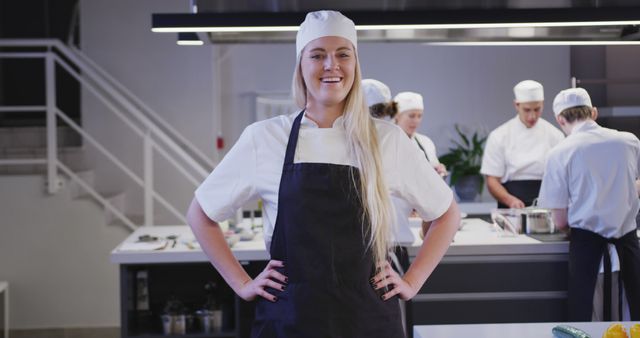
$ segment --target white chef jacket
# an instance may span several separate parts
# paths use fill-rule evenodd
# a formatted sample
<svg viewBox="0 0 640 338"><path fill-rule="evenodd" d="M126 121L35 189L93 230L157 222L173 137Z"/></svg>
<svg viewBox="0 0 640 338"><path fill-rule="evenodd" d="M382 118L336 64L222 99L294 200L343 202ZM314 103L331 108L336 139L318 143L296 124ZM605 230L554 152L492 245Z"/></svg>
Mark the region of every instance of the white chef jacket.
<svg viewBox="0 0 640 338"><path fill-rule="evenodd" d="M435 167L440 164L437 156L436 149L435 145L431 139L425 135L416 132L412 137L412 141L415 143L416 147L420 148L419 147L416 141L417 140L424 149L426 153L428 159L432 166Z"/></svg>
<svg viewBox="0 0 640 338"><path fill-rule="evenodd" d="M618 238L637 228L636 219L640 204L634 182L640 175L640 141L634 134L601 127L591 119L576 124L568 137L554 148L549 154L539 196L539 206L546 208L568 209L568 224L573 227L589 230L607 238ZM609 249L614 270L618 270L618 257L614 246L610 244Z"/></svg>
<svg viewBox="0 0 640 338"><path fill-rule="evenodd" d="M214 170L196 190L195 196L207 216L214 221L222 221L233 217L237 209L242 207L246 202L259 198L263 200L264 214L263 221L265 242L269 245L277 216L279 187L287 144L293 122L298 112L287 116L284 115L254 123L246 128L237 142ZM432 220L441 216L449 207L453 198L453 193L436 172L424 159L424 154L418 151L411 141L399 127L385 121L374 119L378 135L384 179L392 197L402 200L418 212L423 219ZM304 116L302 120L294 159L294 163L325 163L355 166L355 161L350 155L346 145L346 136L343 117L338 117L331 128L319 128L316 123ZM404 163L416 163L408 167ZM399 232L395 228L394 235Z"/></svg>
<svg viewBox="0 0 640 338"><path fill-rule="evenodd" d="M413 212L413 208L404 200L395 196L391 196L391 200L393 204L395 210L396 216L395 225L393 229L393 233L392 237L396 243L400 245L407 246L411 245L415 240L415 236L414 236L410 226L409 218L412 212Z"/></svg>
<svg viewBox="0 0 640 338"><path fill-rule="evenodd" d="M515 117L501 125L490 133L485 148L481 168L481 174L490 176L501 177L501 182L520 180L540 180L543 175L545 158L550 149L560 142L564 137L563 133L541 117L532 128L528 128L520 121L519 116Z"/></svg>

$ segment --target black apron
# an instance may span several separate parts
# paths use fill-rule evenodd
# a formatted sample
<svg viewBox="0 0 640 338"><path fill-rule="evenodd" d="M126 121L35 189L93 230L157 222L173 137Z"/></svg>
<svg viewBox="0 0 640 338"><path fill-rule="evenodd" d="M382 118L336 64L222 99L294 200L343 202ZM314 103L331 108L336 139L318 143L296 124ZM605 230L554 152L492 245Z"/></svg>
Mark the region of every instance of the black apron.
<svg viewBox="0 0 640 338"><path fill-rule="evenodd" d="M619 284L620 299L623 285L626 293L630 311L631 320L635 321L640 320L640 247L635 229L618 239L609 239L587 230L572 227L570 236L568 301L570 322L591 321L593 308L593 296L601 260L604 256L603 316L604 321L611 321L611 262L607 243L614 244L620 260ZM621 308L622 304L621 298L619 304Z"/></svg>
<svg viewBox="0 0 640 338"><path fill-rule="evenodd" d="M536 198L538 197L541 184L541 180L515 180L503 183L504 188L512 195L516 197L522 201L526 206L531 206ZM509 206L502 203L498 201L498 208L509 208Z"/></svg>
<svg viewBox="0 0 640 338"><path fill-rule="evenodd" d="M255 320L252 330L252 337L354 338L361 337L381 337L389 338L404 337L397 297L383 302L370 285L369 280L373 275L373 261L371 251L367 249L367 238L362 226L362 210L358 189L354 188L353 180L359 181L359 171L352 166L320 163L293 163L301 120L303 111L295 119L289 137L278 195L278 212L270 249L271 259L284 261L284 268L278 270L289 278L284 291L267 288L269 292L278 298L275 303L262 298L257 300Z"/></svg>

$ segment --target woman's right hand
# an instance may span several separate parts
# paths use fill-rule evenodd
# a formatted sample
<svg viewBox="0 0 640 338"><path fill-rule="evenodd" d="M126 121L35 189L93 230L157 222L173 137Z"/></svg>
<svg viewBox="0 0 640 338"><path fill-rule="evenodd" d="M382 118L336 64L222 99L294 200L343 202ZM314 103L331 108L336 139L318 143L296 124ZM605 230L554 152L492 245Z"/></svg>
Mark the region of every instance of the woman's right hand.
<svg viewBox="0 0 640 338"><path fill-rule="evenodd" d="M284 263L282 261L274 260L270 260L265 268L256 278L248 280L247 282L243 284L237 292L238 296L247 301L253 300L258 296L262 297L273 302L277 301L277 297L267 292L265 288L269 287L274 289L283 291L288 280L288 278L275 269L284 267Z"/></svg>

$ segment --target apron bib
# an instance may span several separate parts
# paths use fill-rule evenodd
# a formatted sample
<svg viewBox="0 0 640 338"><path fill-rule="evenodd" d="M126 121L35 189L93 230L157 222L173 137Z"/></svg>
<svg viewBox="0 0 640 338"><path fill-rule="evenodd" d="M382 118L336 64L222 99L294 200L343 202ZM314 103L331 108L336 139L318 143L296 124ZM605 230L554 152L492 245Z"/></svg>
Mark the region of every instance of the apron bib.
<svg viewBox="0 0 640 338"><path fill-rule="evenodd" d="M271 259L284 261L284 268L278 269L289 279L284 291L267 288L269 292L278 298L275 303L262 298L257 300L255 321L252 330L252 337L356 338L373 337L387 338L404 337L397 297L383 302L370 285L369 280L373 275L373 261L371 251L367 249L362 217L363 209L360 203L359 193L352 182L359 182L359 170L351 166L320 163L293 163L303 111L295 119L289 137L279 190L278 212L270 249Z"/></svg>
<svg viewBox="0 0 640 338"><path fill-rule="evenodd" d="M527 206L531 206L534 200L538 197L541 184L541 180L516 180L514 181L508 181L502 184L508 192L519 199ZM498 208L508 208L510 207L498 201Z"/></svg>

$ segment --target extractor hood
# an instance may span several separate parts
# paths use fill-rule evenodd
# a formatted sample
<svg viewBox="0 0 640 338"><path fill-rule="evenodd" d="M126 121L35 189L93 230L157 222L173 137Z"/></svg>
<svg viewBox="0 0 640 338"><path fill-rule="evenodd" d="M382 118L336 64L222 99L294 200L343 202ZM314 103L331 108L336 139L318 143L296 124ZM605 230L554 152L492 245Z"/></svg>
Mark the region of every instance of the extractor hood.
<svg viewBox="0 0 640 338"><path fill-rule="evenodd" d="M163 33L197 33L204 40L210 43L258 43L289 42L294 41L298 25L303 21L306 12L319 9L330 9L339 10L356 22L359 41L407 42L412 41L441 44L469 43L580 44L639 44L640 8L637 1L628 0L608 1L529 0L479 1L452 0L448 1L307 1L303 1L213 0L192 1L190 8L185 8L185 13L161 13L152 15L152 31Z"/></svg>

